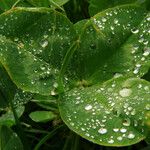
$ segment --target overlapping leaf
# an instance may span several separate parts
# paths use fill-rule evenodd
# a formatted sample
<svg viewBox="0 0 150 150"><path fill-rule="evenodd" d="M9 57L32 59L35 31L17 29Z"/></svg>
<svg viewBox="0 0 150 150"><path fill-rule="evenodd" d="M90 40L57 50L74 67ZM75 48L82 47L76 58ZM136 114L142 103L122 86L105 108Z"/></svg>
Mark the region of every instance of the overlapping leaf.
<svg viewBox="0 0 150 150"><path fill-rule="evenodd" d="M78 78L76 85L79 87L65 93L60 99L60 110L62 118L70 128L83 137L98 144L109 146L122 146L131 145L145 139L149 133L149 109L150 103L149 99L150 93L150 83L146 81L136 78L129 78L132 77L140 77L147 73L150 67L150 49L149 42L150 38L149 29L150 25L149 18L149 13L145 16L144 11L139 7L132 5L123 6L112 8L98 14L85 23L77 24L77 33L81 33L79 37L79 44L74 56L73 62L78 66L76 70ZM119 76L127 76L123 78ZM79 28L81 24L82 29Z"/></svg>

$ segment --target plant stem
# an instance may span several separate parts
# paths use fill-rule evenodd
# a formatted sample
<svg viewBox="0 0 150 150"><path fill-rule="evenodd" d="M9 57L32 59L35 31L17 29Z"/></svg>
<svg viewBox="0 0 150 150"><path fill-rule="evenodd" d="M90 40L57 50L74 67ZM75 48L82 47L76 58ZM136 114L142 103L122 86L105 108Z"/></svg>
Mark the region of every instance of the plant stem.
<svg viewBox="0 0 150 150"><path fill-rule="evenodd" d="M39 150L42 145L50 138L57 133L55 132L64 126L65 125L61 125L59 126L45 136L41 139L39 143L35 146L34 150Z"/></svg>

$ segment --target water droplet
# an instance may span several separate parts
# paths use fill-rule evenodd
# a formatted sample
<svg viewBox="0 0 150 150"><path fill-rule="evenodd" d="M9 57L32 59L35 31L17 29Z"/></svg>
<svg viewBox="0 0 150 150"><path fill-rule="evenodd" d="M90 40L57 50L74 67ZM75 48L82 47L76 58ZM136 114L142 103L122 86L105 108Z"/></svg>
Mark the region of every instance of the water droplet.
<svg viewBox="0 0 150 150"><path fill-rule="evenodd" d="M89 104L85 106L85 110L91 110L92 109L92 105Z"/></svg>
<svg viewBox="0 0 150 150"><path fill-rule="evenodd" d="M149 111L150 109L150 104L147 104L145 108L147 108L145 109Z"/></svg>
<svg viewBox="0 0 150 150"><path fill-rule="evenodd" d="M107 140L109 141L107 142L111 144L115 142L114 141L113 139L109 139L111 140Z"/></svg>
<svg viewBox="0 0 150 150"><path fill-rule="evenodd" d="M136 34L140 31L138 29L134 28L130 31L134 34Z"/></svg>
<svg viewBox="0 0 150 150"><path fill-rule="evenodd" d="M124 120L123 123L124 126L130 126L131 121L130 120L129 118L128 118Z"/></svg>
<svg viewBox="0 0 150 150"><path fill-rule="evenodd" d="M120 89L119 94L123 97L127 97L131 95L132 91L131 89L125 88L121 90Z"/></svg>
<svg viewBox="0 0 150 150"><path fill-rule="evenodd" d="M105 128L100 128L98 131L98 133L102 134L106 134L107 133L107 129Z"/></svg>
<svg viewBox="0 0 150 150"><path fill-rule="evenodd" d="M129 133L128 138L130 139L134 139L135 137L136 136L132 133Z"/></svg>
<svg viewBox="0 0 150 150"><path fill-rule="evenodd" d="M52 96L55 96L56 94L54 90L52 90L51 93Z"/></svg>
<svg viewBox="0 0 150 150"><path fill-rule="evenodd" d="M150 53L150 49L148 49L144 51L143 56L148 56Z"/></svg>
<svg viewBox="0 0 150 150"><path fill-rule="evenodd" d="M114 128L113 130L114 132L118 132L120 130L118 128Z"/></svg>
<svg viewBox="0 0 150 150"><path fill-rule="evenodd" d="M48 40L44 41L40 43L43 48L44 48L48 45L48 41L46 41Z"/></svg>
<svg viewBox="0 0 150 150"><path fill-rule="evenodd" d="M102 18L102 22L106 22L108 20L106 18Z"/></svg>
<svg viewBox="0 0 150 150"><path fill-rule="evenodd" d="M150 17L149 17L145 20L150 21Z"/></svg>
<svg viewBox="0 0 150 150"><path fill-rule="evenodd" d="M114 19L114 24L117 24L118 22L118 20L116 19Z"/></svg>
<svg viewBox="0 0 150 150"><path fill-rule="evenodd" d="M123 138L120 136L118 137L117 138L118 141L122 141Z"/></svg>
<svg viewBox="0 0 150 150"><path fill-rule="evenodd" d="M128 129L122 128L120 130L121 133L125 133L127 130Z"/></svg>

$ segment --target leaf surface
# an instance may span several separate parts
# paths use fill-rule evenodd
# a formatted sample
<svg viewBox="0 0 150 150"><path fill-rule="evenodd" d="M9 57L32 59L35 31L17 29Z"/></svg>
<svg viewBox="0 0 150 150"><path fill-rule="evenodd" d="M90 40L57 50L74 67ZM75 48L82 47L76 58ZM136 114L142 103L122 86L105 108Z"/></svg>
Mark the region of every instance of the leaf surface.
<svg viewBox="0 0 150 150"><path fill-rule="evenodd" d="M147 119L150 108L150 102L149 98L150 94L150 83L146 81L140 79L130 78L129 79L123 78L116 78L106 82L102 85L97 85L87 88L76 88L70 91L63 96L61 101L59 105L62 118L69 127L71 129L83 137L93 142L101 145L110 146L125 146L134 144L144 139L149 133L149 131L146 126Z"/></svg>

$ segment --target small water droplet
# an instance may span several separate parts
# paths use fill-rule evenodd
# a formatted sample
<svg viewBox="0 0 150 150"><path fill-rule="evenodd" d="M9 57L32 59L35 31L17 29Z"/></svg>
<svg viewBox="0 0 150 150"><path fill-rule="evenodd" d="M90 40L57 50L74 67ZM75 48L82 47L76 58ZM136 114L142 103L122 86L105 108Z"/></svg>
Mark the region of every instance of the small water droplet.
<svg viewBox="0 0 150 150"><path fill-rule="evenodd" d="M102 134L106 134L107 133L107 129L105 128L100 128L98 131L98 133Z"/></svg>
<svg viewBox="0 0 150 150"><path fill-rule="evenodd" d="M134 34L136 34L140 31L138 29L134 28L132 30L131 28L131 32Z"/></svg>
<svg viewBox="0 0 150 150"><path fill-rule="evenodd" d="M121 90L120 89L119 94L123 97L127 97L131 95L132 91L131 89L125 88Z"/></svg>
<svg viewBox="0 0 150 150"><path fill-rule="evenodd" d="M107 140L109 141L107 142L111 144L115 142L114 141L113 139L109 139L111 140Z"/></svg>
<svg viewBox="0 0 150 150"><path fill-rule="evenodd" d="M118 132L120 130L118 128L114 128L113 130L114 132Z"/></svg>
<svg viewBox="0 0 150 150"><path fill-rule="evenodd" d="M48 41L46 40L40 43L40 45L44 48L48 45Z"/></svg>
<svg viewBox="0 0 150 150"><path fill-rule="evenodd" d="M134 139L135 137L136 136L132 133L129 133L128 138L130 139Z"/></svg>
<svg viewBox="0 0 150 150"><path fill-rule="evenodd" d="M106 22L108 20L106 18L102 18L102 22Z"/></svg>
<svg viewBox="0 0 150 150"><path fill-rule="evenodd" d="M117 138L118 141L122 141L123 138L120 136L118 137Z"/></svg>
<svg viewBox="0 0 150 150"><path fill-rule="evenodd" d="M128 129L122 128L120 130L121 133L125 133L127 130Z"/></svg>

